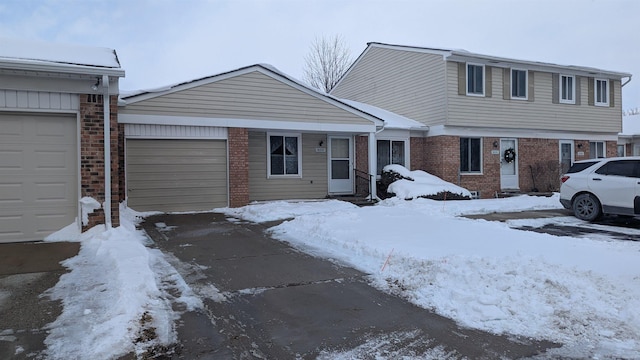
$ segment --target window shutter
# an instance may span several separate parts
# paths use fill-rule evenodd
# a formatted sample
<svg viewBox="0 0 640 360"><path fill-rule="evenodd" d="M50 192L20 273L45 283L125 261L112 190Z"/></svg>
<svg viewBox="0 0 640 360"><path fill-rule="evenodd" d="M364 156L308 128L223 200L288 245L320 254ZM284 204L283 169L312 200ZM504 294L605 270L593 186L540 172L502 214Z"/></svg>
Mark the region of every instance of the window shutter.
<svg viewBox="0 0 640 360"><path fill-rule="evenodd" d="M535 85L534 76L534 72L532 71L528 71L528 97L527 101L532 102L534 102L534 91Z"/></svg>
<svg viewBox="0 0 640 360"><path fill-rule="evenodd" d="M593 106L595 105L595 79L591 77L587 78L588 82L588 105Z"/></svg>
<svg viewBox="0 0 640 360"><path fill-rule="evenodd" d="M553 74L552 75L552 103L557 104L559 103L559 74L555 73Z"/></svg>
<svg viewBox="0 0 640 360"><path fill-rule="evenodd" d="M611 107L615 107L615 88L618 81L614 80L610 80L609 83L609 106Z"/></svg>
<svg viewBox="0 0 640 360"><path fill-rule="evenodd" d="M492 97L492 67L488 66L485 66L485 97Z"/></svg>
<svg viewBox="0 0 640 360"><path fill-rule="evenodd" d="M464 63L458 63L458 94L461 95L466 95L466 89L467 85L466 78L466 64Z"/></svg>
<svg viewBox="0 0 640 360"><path fill-rule="evenodd" d="M510 99L511 89L510 85L511 69L507 68L503 68L503 98L504 100L508 100Z"/></svg>
<svg viewBox="0 0 640 360"><path fill-rule="evenodd" d="M575 76L575 105L581 105L581 77L577 76Z"/></svg>

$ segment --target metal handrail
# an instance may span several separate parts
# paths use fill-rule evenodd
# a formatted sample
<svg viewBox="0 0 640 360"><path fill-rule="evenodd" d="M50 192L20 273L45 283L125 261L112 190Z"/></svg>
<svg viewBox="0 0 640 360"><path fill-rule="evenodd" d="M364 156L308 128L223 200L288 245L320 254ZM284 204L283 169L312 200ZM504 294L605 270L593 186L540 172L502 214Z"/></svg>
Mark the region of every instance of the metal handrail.
<svg viewBox="0 0 640 360"><path fill-rule="evenodd" d="M354 168L354 175L356 179L356 194L358 191L358 184L357 180L358 178L366 180L367 186L366 185L367 192L366 196L370 197L372 193L371 188L372 178L373 176L367 172L357 169Z"/></svg>

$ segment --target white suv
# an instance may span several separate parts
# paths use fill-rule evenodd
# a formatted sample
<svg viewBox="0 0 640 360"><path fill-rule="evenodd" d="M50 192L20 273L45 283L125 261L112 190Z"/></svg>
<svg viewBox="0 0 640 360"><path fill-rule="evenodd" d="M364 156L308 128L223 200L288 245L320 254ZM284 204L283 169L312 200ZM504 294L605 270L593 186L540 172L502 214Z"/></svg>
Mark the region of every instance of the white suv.
<svg viewBox="0 0 640 360"><path fill-rule="evenodd" d="M560 201L565 208L572 209L577 218L588 221L594 221L604 214L611 214L629 216L640 216L640 156L633 157L624 157L584 160L576 162L562 178L562 184L560 190Z"/></svg>

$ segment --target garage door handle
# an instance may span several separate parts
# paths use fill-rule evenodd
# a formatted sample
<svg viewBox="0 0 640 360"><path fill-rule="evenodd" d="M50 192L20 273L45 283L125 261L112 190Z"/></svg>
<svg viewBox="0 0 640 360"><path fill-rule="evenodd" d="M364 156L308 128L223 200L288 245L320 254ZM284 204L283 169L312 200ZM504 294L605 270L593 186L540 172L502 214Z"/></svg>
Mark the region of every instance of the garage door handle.
<svg viewBox="0 0 640 360"><path fill-rule="evenodd" d="M594 181L600 181L603 179L599 178L593 178Z"/></svg>

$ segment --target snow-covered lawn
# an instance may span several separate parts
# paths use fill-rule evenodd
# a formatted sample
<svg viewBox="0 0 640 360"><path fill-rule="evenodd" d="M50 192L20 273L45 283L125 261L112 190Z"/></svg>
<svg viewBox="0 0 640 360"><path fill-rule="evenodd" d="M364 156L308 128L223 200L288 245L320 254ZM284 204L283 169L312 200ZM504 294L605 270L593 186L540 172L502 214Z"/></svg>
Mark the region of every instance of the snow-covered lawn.
<svg viewBox="0 0 640 360"><path fill-rule="evenodd" d="M589 238L561 237L512 229L509 224L462 218L457 215L556 208L560 208L557 194L551 198L522 196L513 198L463 201L448 201L388 199L375 206L360 208L338 201L308 203L276 202L254 204L238 209L223 209L230 215L257 222L295 218L271 229L272 235L310 253L348 264L370 274L371 282L380 289L399 295L420 306L455 320L463 326L481 329L500 334L511 334L563 343L563 348L551 352L561 356L604 358L640 358L640 243ZM541 220L518 220L516 225L539 225ZM579 223L574 218L566 218L566 222ZM624 229L640 235L640 230Z"/></svg>

